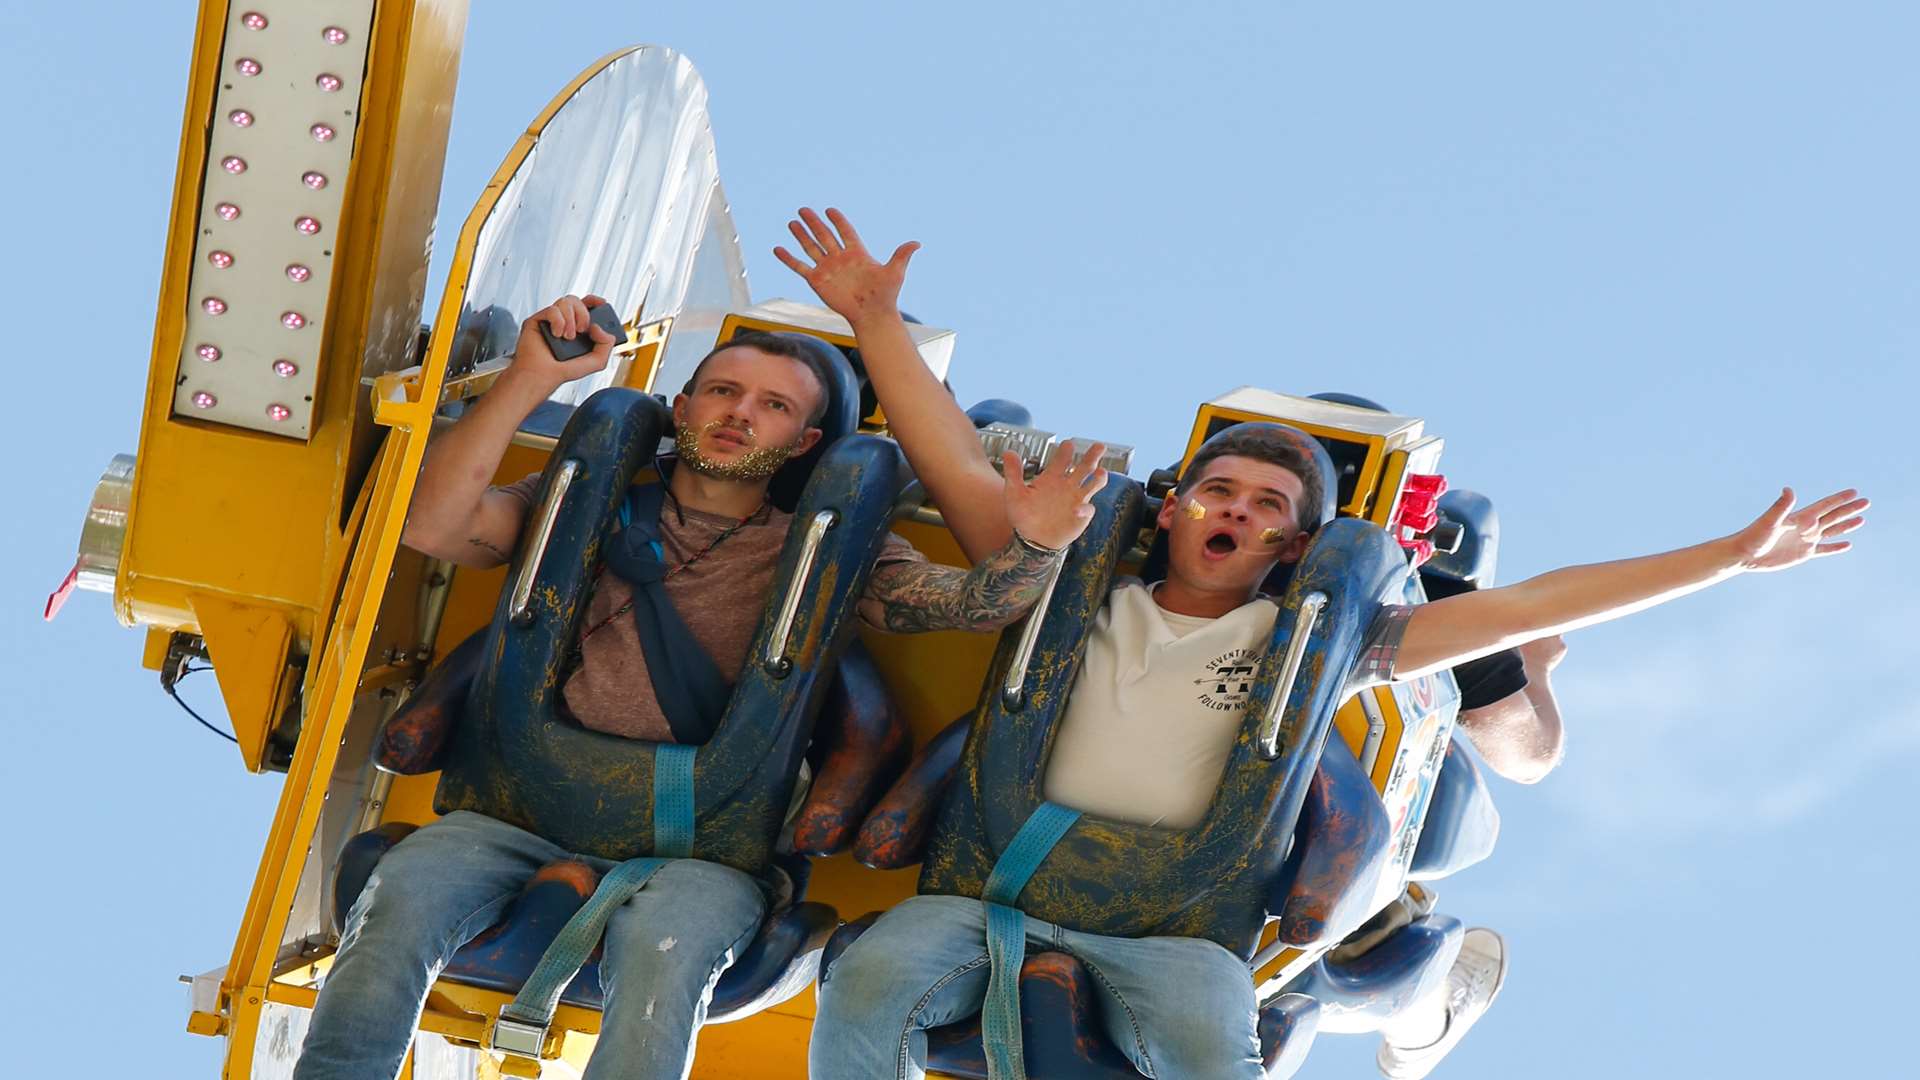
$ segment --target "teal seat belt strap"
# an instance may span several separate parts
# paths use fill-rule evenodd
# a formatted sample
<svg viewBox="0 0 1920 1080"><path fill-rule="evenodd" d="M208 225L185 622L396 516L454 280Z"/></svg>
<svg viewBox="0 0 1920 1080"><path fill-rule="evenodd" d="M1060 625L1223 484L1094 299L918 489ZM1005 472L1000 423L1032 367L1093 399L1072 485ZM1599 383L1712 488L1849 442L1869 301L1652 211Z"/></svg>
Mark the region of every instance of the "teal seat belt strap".
<svg viewBox="0 0 1920 1080"><path fill-rule="evenodd" d="M989 961L989 985L982 1011L982 1033L990 1080L1025 1080L1019 988L1019 977L1025 951L1025 915L1016 905L1020 893L1054 847L1080 816L1080 812L1049 802L1041 804L1026 820L995 864L981 896L987 907L987 942Z"/></svg>
<svg viewBox="0 0 1920 1080"><path fill-rule="evenodd" d="M561 995L596 946L613 912L639 891L669 859L649 857L625 861L607 872L588 901L563 927L513 1001L502 1009L493 1034L493 1048L522 1056L538 1059L542 1042Z"/></svg>
<svg viewBox="0 0 1920 1080"><path fill-rule="evenodd" d="M536 1059L561 995L596 947L613 912L639 891L661 867L673 859L690 857L694 831L694 764L698 747L675 744L659 744L655 751L654 788L654 856L628 860L609 870L587 902L573 915L546 950L531 976L511 1003L503 1008L493 1030L493 1048Z"/></svg>
<svg viewBox="0 0 1920 1080"><path fill-rule="evenodd" d="M698 748L690 745L674 744L658 744L655 753L653 782L654 788L653 822L654 826L654 855L663 857L684 858L691 856L694 834L694 767Z"/></svg>

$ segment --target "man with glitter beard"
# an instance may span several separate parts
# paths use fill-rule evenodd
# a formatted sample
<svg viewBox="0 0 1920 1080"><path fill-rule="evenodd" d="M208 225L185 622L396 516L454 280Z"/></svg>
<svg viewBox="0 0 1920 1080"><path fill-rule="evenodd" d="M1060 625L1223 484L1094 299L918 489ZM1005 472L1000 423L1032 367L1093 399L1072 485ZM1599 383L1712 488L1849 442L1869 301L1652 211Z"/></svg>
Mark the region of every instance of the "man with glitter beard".
<svg viewBox="0 0 1920 1080"><path fill-rule="evenodd" d="M737 337L706 356L672 404L679 466L668 471L658 533L668 596L697 643L727 676L741 669L773 580L791 517L768 502L768 481L783 462L818 442L827 386L805 350L776 335ZM335 962L320 992L295 1075L303 1080L397 1075L429 989L450 955L497 920L538 867L571 854L539 836L478 813L458 811L418 829L382 858L349 915ZM606 995L602 1031L586 1077L684 1077L713 985L758 930L767 906L762 887L740 870L691 858L669 861L607 923L601 972ZM422 468L402 542L428 555L479 569L511 561L539 480L538 474L503 487L488 486L516 430L561 384L603 370L613 341L589 320L600 298L568 296L524 321L511 365L451 429L436 436ZM1106 482L1098 445L1077 459L1065 453L1030 483L1012 466L1002 493L1014 533L968 571L930 563L897 537L889 537L856 610L870 627L897 632L1002 628L1034 603L1054 562L1091 519L1090 497ZM594 731L656 742L700 743L711 732L677 730L659 705L631 609L632 591L617 574L596 579L561 700L573 720ZM537 327L544 320L559 339L590 334L594 350L569 362L556 360Z"/></svg>

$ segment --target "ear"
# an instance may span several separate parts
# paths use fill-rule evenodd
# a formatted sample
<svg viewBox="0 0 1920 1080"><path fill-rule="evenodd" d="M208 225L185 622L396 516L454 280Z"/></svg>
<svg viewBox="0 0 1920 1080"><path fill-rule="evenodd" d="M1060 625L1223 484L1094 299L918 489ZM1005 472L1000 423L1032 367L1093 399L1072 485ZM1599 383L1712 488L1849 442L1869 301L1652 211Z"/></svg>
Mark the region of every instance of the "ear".
<svg viewBox="0 0 1920 1080"><path fill-rule="evenodd" d="M1174 522L1179 502L1179 495L1177 491L1170 491L1163 497L1163 503L1156 517L1156 525L1163 532L1170 531L1171 527Z"/></svg>
<svg viewBox="0 0 1920 1080"><path fill-rule="evenodd" d="M824 433L822 429L817 427L807 427L803 431L790 454L796 457L806 453L820 441Z"/></svg>
<svg viewBox="0 0 1920 1080"><path fill-rule="evenodd" d="M687 422L686 415L686 408L689 398L684 392L675 396L672 402L671 409L676 428L685 426Z"/></svg>
<svg viewBox="0 0 1920 1080"><path fill-rule="evenodd" d="M1278 561L1290 565L1298 562L1304 555L1313 538L1311 533L1302 532L1296 534L1283 542L1277 553Z"/></svg>

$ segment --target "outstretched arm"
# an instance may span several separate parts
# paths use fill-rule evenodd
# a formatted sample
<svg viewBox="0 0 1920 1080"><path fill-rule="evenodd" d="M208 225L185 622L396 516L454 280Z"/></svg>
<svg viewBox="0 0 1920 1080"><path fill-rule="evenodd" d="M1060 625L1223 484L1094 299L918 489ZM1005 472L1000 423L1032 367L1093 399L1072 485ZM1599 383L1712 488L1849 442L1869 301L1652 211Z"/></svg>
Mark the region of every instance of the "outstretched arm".
<svg viewBox="0 0 1920 1080"><path fill-rule="evenodd" d="M1078 458L1063 452L1030 483L1023 479L1018 460L1007 454L1003 499L1012 539L968 570L921 562L888 564L875 570L859 609L870 624L895 632L908 633L947 629L996 630L1014 621L1038 600L1065 546L1076 539L1094 513L1087 501L1105 485L1106 473L1098 464L1105 448L1096 444Z"/></svg>
<svg viewBox="0 0 1920 1080"><path fill-rule="evenodd" d="M1860 526L1869 503L1852 489L1838 492L1795 512L1790 488L1752 524L1731 536L1663 554L1553 571L1510 586L1461 594L1417 607L1409 618L1395 665L1395 678L1408 678L1541 638L1632 614L1750 571L1773 571L1846 550L1851 544L1835 538Z"/></svg>
<svg viewBox="0 0 1920 1080"><path fill-rule="evenodd" d="M854 330L866 370L892 432L917 475L942 511L955 538L969 558L978 560L1001 550L1012 538L1012 526L1001 509L1000 480L983 453L973 424L920 357L897 306L908 263L920 244L903 243L883 265L871 256L848 219L835 208L825 211L832 227L811 209L802 209L788 226L810 263L779 247L773 253L807 282L824 303L848 320Z"/></svg>

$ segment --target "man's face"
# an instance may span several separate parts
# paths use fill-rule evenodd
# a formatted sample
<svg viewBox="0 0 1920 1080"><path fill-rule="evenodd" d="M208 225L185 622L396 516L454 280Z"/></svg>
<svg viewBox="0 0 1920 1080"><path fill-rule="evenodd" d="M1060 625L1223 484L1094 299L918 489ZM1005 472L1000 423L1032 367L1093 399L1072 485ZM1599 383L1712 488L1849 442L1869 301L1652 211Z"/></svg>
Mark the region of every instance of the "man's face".
<svg viewBox="0 0 1920 1080"><path fill-rule="evenodd" d="M1158 524L1168 539L1171 575L1190 585L1213 591L1254 591L1277 563L1298 561L1311 538L1300 529L1297 509L1304 496L1304 486L1298 475L1277 465L1245 457L1224 456L1209 463L1200 479L1183 492L1169 492L1158 516Z"/></svg>
<svg viewBox="0 0 1920 1080"><path fill-rule="evenodd" d="M771 475L786 458L804 453L822 437L821 429L807 425L807 418L818 403L822 388L807 366L791 358L770 354L749 346L737 346L711 356L701 370L692 393L677 395L673 406L682 458L694 464L697 471L729 479L760 479Z"/></svg>

